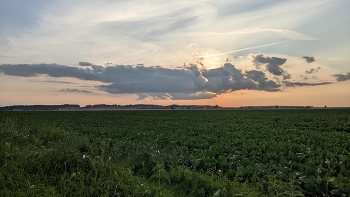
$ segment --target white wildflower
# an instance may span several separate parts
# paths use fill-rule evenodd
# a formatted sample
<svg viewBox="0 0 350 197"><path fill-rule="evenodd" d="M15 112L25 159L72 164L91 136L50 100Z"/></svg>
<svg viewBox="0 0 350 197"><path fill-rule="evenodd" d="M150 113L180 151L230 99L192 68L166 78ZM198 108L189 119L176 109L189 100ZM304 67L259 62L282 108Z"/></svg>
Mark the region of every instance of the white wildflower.
<svg viewBox="0 0 350 197"><path fill-rule="evenodd" d="M86 154L85 156L84 154L82 158L85 159L86 158Z"/></svg>
<svg viewBox="0 0 350 197"><path fill-rule="evenodd" d="M76 177L76 173L73 173L70 178L71 180L75 175Z"/></svg>

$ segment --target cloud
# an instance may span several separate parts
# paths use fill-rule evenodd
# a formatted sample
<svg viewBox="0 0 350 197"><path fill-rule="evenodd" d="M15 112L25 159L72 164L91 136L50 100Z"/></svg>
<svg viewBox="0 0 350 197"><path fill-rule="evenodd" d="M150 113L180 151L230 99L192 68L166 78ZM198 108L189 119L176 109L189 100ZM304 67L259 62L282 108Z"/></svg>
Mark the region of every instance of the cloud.
<svg viewBox="0 0 350 197"><path fill-rule="evenodd" d="M143 100L147 99L158 100L170 100L170 98L171 98L169 94L155 93L139 93L137 94L138 98L135 100Z"/></svg>
<svg viewBox="0 0 350 197"><path fill-rule="evenodd" d="M299 32L285 29L281 29L261 28L254 28L252 29L245 29L237 31L221 33L219 32L197 32L190 34L187 35L190 36L204 36L217 35L224 36L246 34L253 34L266 32L271 33L269 32L276 33L283 35L286 38L293 40L318 40L321 38L316 38Z"/></svg>
<svg viewBox="0 0 350 197"><path fill-rule="evenodd" d="M54 83L69 84L78 84L76 83L65 81L50 80L28 80L31 82L39 82L50 83Z"/></svg>
<svg viewBox="0 0 350 197"><path fill-rule="evenodd" d="M133 14L129 17L125 16L121 16L111 20L102 20L98 21L97 26L99 30L96 32L104 31L113 34L118 34L122 36L126 36L131 38L135 41L136 40L144 42L147 41L152 41L157 42L162 40L162 38L170 34L174 35L184 30L195 30L199 28L208 26L210 24L215 20L217 11L215 7L211 4L197 1L189 1L180 3L174 2L169 2L166 4L155 1L150 3L139 2L139 4L147 5L146 9L144 10L142 5L139 9L139 14ZM130 7L134 7L133 3L127 3ZM110 15L115 11L112 8ZM133 28L137 25L137 29ZM114 5L117 6L124 6L122 5ZM95 17L100 18L100 15ZM101 15L105 15L103 12ZM125 13L129 15L131 13ZM134 11L129 10L130 12Z"/></svg>
<svg viewBox="0 0 350 197"><path fill-rule="evenodd" d="M282 75L287 77L288 79L288 74L284 74L284 70L281 68L279 67L282 65L288 60L284 58L272 57L271 58L266 56L262 54L257 54L259 55L250 55L250 57L255 66L258 68L262 65L264 65L269 72L275 75L280 76Z"/></svg>
<svg viewBox="0 0 350 197"><path fill-rule="evenodd" d="M196 46L194 43L189 43L187 46L187 48L192 48Z"/></svg>
<svg viewBox="0 0 350 197"><path fill-rule="evenodd" d="M2 45L0 55L1 63L34 63L40 58L40 62L55 62L63 64L71 64L85 59L100 65L106 61L118 62L122 64L134 64L142 62L148 65L166 64L171 65L178 64L188 54L186 46L191 42L197 44L195 48L198 52L205 51L212 53L229 52L233 49L242 49L237 56L244 55L243 49L252 53L257 53L256 48L265 44L276 42L283 40L290 40L286 43L261 49L263 53L277 53L302 56L298 53L305 55L304 51L313 51L316 55L330 47L341 58L347 50L343 40L347 38L343 30L349 20L344 15L346 6L338 4L330 7L328 2L321 3L317 1L303 2L290 1L281 3L274 0L264 1L254 4L244 1L173 1L103 1L98 3L91 1L85 2L83 6L78 2L63 1L47 2L32 0L36 3L20 3L16 1L3 1L0 7L2 12L1 23L4 27L1 32L0 41L11 41L11 49ZM326 37L333 34L335 39L329 40L302 42L294 40L314 40L318 37ZM317 17L326 18L331 17L332 20L323 20L323 23L310 23L307 21L318 21ZM194 36L190 38L186 37L187 33ZM226 10L230 15L222 15ZM203 36L199 38L200 32L204 32ZM327 12L318 12L326 8ZM115 8L123 8L116 12ZM331 21L339 21L336 25Z"/></svg>
<svg viewBox="0 0 350 197"><path fill-rule="evenodd" d="M168 94L170 99L177 99L184 98L186 93L187 98L204 98L213 97L217 94L244 89L260 89L253 81L244 78L244 75L241 70L236 69L232 64L226 63L223 67L212 69L200 69L194 65L180 69L171 69L159 67L150 67L138 66L134 67L130 66L125 66L107 67L108 73L113 73L118 74L119 77L115 77L116 81L111 84L100 86L99 89L113 94L132 93L146 93L151 96L159 93Z"/></svg>
<svg viewBox="0 0 350 197"><path fill-rule="evenodd" d="M327 82L315 83L311 83L297 82L293 82L283 81L283 83L284 83L286 87L291 87L306 86L316 86L323 85L332 84L332 82Z"/></svg>
<svg viewBox="0 0 350 197"><path fill-rule="evenodd" d="M336 78L337 81L343 81L350 80L350 73L348 73L344 75L342 74L337 74L331 75Z"/></svg>
<svg viewBox="0 0 350 197"><path fill-rule="evenodd" d="M92 71L98 72L102 72L103 71L103 67L101 66L95 65L91 63L87 62L79 62L78 64L79 66L83 66L83 67L85 66L90 68L87 68L87 70ZM108 65L110 65L110 63L105 64Z"/></svg>
<svg viewBox="0 0 350 197"><path fill-rule="evenodd" d="M283 80L290 79L291 78L291 74L290 74L286 71L285 70L282 74L283 78Z"/></svg>
<svg viewBox="0 0 350 197"><path fill-rule="evenodd" d="M212 69L200 68L194 64L187 66L175 68L164 68L160 66L145 67L142 63L135 66L127 65L121 65L99 66L86 62L78 64L82 67L74 67L65 65L51 64L4 64L0 65L0 72L10 76L33 77L42 75L59 78L64 77L69 77L83 80L98 81L104 83L104 85L95 85L96 89L112 94L133 94L137 95L139 100L145 99L162 100L185 100L208 99L214 98L218 95L239 90L255 90L273 92L282 90L282 85L287 87L308 86L325 85L331 82L313 83L290 82L286 81L279 82L281 76L285 80L291 78L291 74L279 67L286 62L286 58L270 57L260 54L258 55L250 55L256 67L265 66L267 71L275 75L275 80L269 79L263 71L255 70L243 71L236 68L232 63L225 63L222 67ZM66 88L59 91L62 92L91 93L91 91ZM339 81L349 79L350 74L346 75L337 74L333 76ZM61 81L56 81L53 83L66 83Z"/></svg>
<svg viewBox="0 0 350 197"><path fill-rule="evenodd" d="M1 35L6 35L3 37L18 35L22 33L26 33L30 32L30 29L40 27L39 19L40 21L40 14L45 8L51 4L50 2L37 0L34 0L30 2L4 1L0 1L0 8L1 16L0 21L1 27L7 27L1 29ZM15 31L19 29L22 31Z"/></svg>
<svg viewBox="0 0 350 197"><path fill-rule="evenodd" d="M200 57L212 57L217 56L224 55L232 53L254 49L266 47L275 45L286 42L289 40L285 40L283 41L275 42L267 44L261 45L250 47L243 48L235 50L225 52L221 53L205 55L197 56ZM196 55L199 53L195 51L194 51L195 53L192 52L192 54Z"/></svg>
<svg viewBox="0 0 350 197"><path fill-rule="evenodd" d="M204 92L200 92L198 93L190 94L178 93L172 94L171 97L172 100L192 100L207 99L211 99L217 96L217 94L213 93Z"/></svg>
<svg viewBox="0 0 350 197"><path fill-rule="evenodd" d="M79 62L78 65L83 66L92 66L95 65L88 62Z"/></svg>
<svg viewBox="0 0 350 197"><path fill-rule="evenodd" d="M105 67L93 65L90 67L93 69L89 69L89 68L86 70L97 72L103 72L104 68Z"/></svg>
<svg viewBox="0 0 350 197"><path fill-rule="evenodd" d="M15 76L28 77L32 77L40 75L47 75L53 77L71 77L86 80L96 80L96 74L85 69L63 65L55 64L3 64L1 65L0 66L0 71L7 75Z"/></svg>
<svg viewBox="0 0 350 197"><path fill-rule="evenodd" d="M300 75L300 77L306 81L310 78L308 76ZM314 75L312 78L314 79Z"/></svg>
<svg viewBox="0 0 350 197"><path fill-rule="evenodd" d="M207 99L211 99L217 96L217 94L213 93L203 92L199 92L197 93L192 94L180 93L174 93L170 94L166 93L167 94L157 93L145 93L137 94L138 96L137 100L143 100L147 98L149 98L155 100L194 100Z"/></svg>
<svg viewBox="0 0 350 197"><path fill-rule="evenodd" d="M307 69L305 72L307 74L317 73L321 68L322 67L316 67L318 68L313 68L308 71Z"/></svg>
<svg viewBox="0 0 350 197"><path fill-rule="evenodd" d="M302 57L306 59L305 60L309 63L314 62L315 61L314 57L303 56L305 57Z"/></svg>
<svg viewBox="0 0 350 197"><path fill-rule="evenodd" d="M81 90L75 89L65 88L67 89L62 89L58 91L61 92L65 92L80 93L93 93L91 91L85 90Z"/></svg>
<svg viewBox="0 0 350 197"><path fill-rule="evenodd" d="M222 67L213 69L200 69L195 65L190 65L186 67L174 69L172 68L164 68L159 66L147 67L140 65L133 66L127 65L117 65L104 67L100 66L91 66L93 69L82 67L73 67L64 65L52 64L6 64L0 65L0 71L6 75L28 77L33 77L41 75L47 75L53 77L70 77L85 80L91 80L106 83L106 85L97 86L98 89L112 94L137 94L140 98L152 97L155 99L171 99L175 100L184 99L207 99L212 98L219 94L245 89L269 91L278 91L280 85L273 81L266 78L264 73L258 71L254 72L243 72L230 63L225 63ZM65 89L64 91L76 92L79 90L71 89Z"/></svg>
<svg viewBox="0 0 350 197"><path fill-rule="evenodd" d="M247 78L252 80L257 83L257 88L262 90L271 91L278 91L280 86L280 85L273 81L266 78L265 73L264 73L260 71L252 70L250 71L246 71L246 76Z"/></svg>

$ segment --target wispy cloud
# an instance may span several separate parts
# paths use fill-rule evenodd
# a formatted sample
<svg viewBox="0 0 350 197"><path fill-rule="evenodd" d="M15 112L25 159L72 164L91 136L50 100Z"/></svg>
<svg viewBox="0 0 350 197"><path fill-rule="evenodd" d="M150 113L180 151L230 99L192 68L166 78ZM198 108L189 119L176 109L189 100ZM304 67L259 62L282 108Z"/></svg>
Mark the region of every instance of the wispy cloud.
<svg viewBox="0 0 350 197"><path fill-rule="evenodd" d="M51 80L38 80L32 79L28 81L32 82L36 82L49 83L53 83L68 84L77 84L77 83L66 81Z"/></svg>
<svg viewBox="0 0 350 197"><path fill-rule="evenodd" d="M318 68L313 68L309 70L306 70L305 73L308 74L316 73L322 68L320 67L316 67Z"/></svg>
<svg viewBox="0 0 350 197"><path fill-rule="evenodd" d="M172 94L164 93L166 94L160 93L139 93L137 94L138 98L137 100L143 100L147 99L158 100L196 100L207 99L211 99L217 96L217 94L208 92L199 92L197 93L190 94L182 93L170 93Z"/></svg>
<svg viewBox="0 0 350 197"><path fill-rule="evenodd" d="M59 91L63 85L77 81L78 85L66 85L74 91L66 90L64 96L80 90L103 91L100 98L104 98L108 93L133 99L129 94L138 95L140 99L174 100L179 99L200 99L213 98L218 95L239 90L254 90L274 92L283 91L285 87L311 86L320 85L326 81L349 81L349 74L349 37L348 32L350 21L348 17L350 2L346 0L334 1L327 0L291 1L267 0L255 1L233 0L219 0L189 1L185 0L119 1L104 0L100 1L71 1L67 0L53 1L33 0L29 1L0 1L0 62L1 84L5 84L5 91L1 93L11 99L18 92L32 88L27 95L35 96L39 93L52 93L49 88ZM17 80L7 76L22 76L27 80ZM23 84L37 79L38 83ZM85 84L79 80L95 81ZM147 67L140 64L156 66ZM47 64L53 61L57 64ZM82 96L96 96L86 94ZM249 60L249 54L253 54Z"/></svg>
<svg viewBox="0 0 350 197"><path fill-rule="evenodd" d="M222 32L224 33L218 32L196 32L189 34L186 35L189 36L209 36L213 35L226 36L234 35L247 34L253 34L269 32L270 33L277 33L283 36L288 39L295 40L318 40L321 38L316 38L296 31L290 30L280 29L260 28L255 28L251 29L245 29L237 31L231 32Z"/></svg>
<svg viewBox="0 0 350 197"><path fill-rule="evenodd" d="M63 89L59 90L59 92L63 92L78 93L92 93L92 91L85 90L81 90L75 89L65 88L67 89Z"/></svg>
<svg viewBox="0 0 350 197"><path fill-rule="evenodd" d="M34 0L33 3L19 3L15 1L7 1L1 2L1 12L5 14L0 20L6 27L6 31L0 31L0 63L18 63L22 62L35 63L37 58L44 62L54 62L70 65L85 59L100 65L106 62L118 62L122 64L136 64L141 62L150 65L174 65L180 63L189 54L187 44L194 43L197 51L215 51L214 56L226 55L239 52L244 56L250 53L258 53L257 49L265 47L261 52L271 54L281 49L283 54L298 53L297 47L301 45L308 48L322 42L318 39L331 35L325 31L313 31L318 24L309 22L314 21L316 16L323 15L319 10L328 9L330 3L315 1L302 2L298 1L279 2L275 1L250 2L240 1L191 1L177 0L163 1L159 0L151 1L103 1L98 3L90 1L84 2L61 1L45 2ZM324 20L324 26L329 25L330 21L336 21L337 15L331 14L329 20ZM282 40L289 40L288 45L278 45ZM299 41L314 41L311 46ZM117 11L116 8L124 8ZM12 13L22 13L16 15Z"/></svg>
<svg viewBox="0 0 350 197"><path fill-rule="evenodd" d="M287 40L283 41L275 42L271 43L257 46L250 47L234 50L221 53L213 54L203 55L195 56L198 57L212 57L224 55L238 52L242 51L246 51L247 50L261 48L271 46L282 43L287 42Z"/></svg>
<svg viewBox="0 0 350 197"><path fill-rule="evenodd" d="M316 86L325 85L332 84L332 82L327 82L315 83L311 83L297 82L293 82L283 81L284 85L287 87L293 87L308 86Z"/></svg>

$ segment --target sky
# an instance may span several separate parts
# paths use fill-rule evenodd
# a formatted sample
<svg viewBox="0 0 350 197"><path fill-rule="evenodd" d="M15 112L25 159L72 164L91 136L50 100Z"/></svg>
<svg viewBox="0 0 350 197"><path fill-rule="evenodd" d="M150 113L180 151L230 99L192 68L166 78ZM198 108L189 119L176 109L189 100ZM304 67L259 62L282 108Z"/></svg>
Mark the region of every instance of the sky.
<svg viewBox="0 0 350 197"><path fill-rule="evenodd" d="M83 106L91 104L153 104L166 105L175 104L186 105L254 106L269 105L320 106L350 106L350 0L344 0L215 0L103 0L99 1L85 0L70 1L66 0L53 1L41 0L0 0L0 106L15 105L50 104L79 104Z"/></svg>

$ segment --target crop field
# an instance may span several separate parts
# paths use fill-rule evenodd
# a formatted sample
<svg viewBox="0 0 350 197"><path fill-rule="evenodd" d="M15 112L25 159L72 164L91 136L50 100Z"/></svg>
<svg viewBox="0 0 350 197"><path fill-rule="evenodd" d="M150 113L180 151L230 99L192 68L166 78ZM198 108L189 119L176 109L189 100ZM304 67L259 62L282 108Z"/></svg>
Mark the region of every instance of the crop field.
<svg viewBox="0 0 350 197"><path fill-rule="evenodd" d="M4 111L0 112L0 196L349 196L350 190L350 111L338 109L310 110L167 110L123 111L40 111L16 112Z"/></svg>

